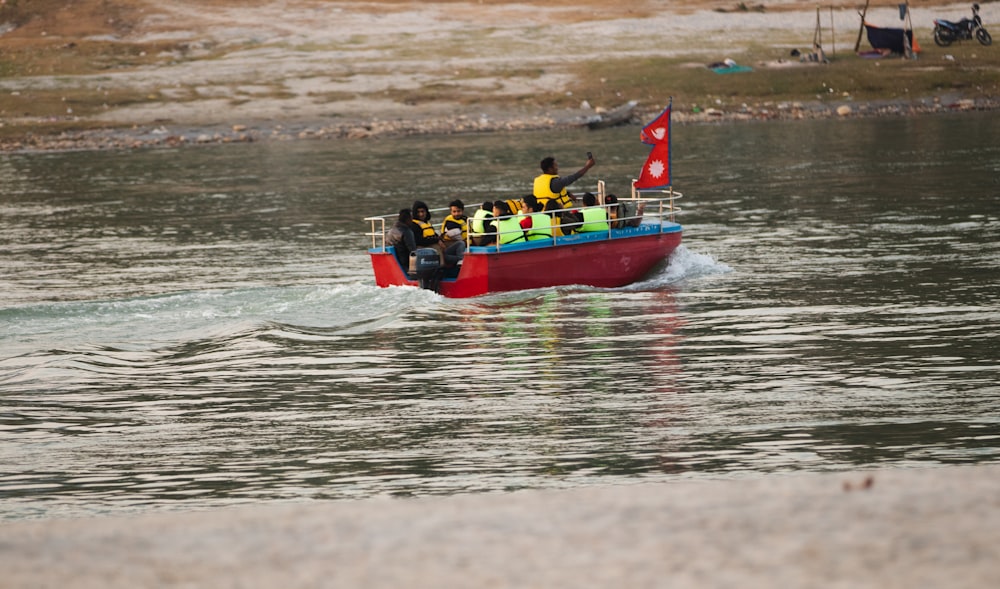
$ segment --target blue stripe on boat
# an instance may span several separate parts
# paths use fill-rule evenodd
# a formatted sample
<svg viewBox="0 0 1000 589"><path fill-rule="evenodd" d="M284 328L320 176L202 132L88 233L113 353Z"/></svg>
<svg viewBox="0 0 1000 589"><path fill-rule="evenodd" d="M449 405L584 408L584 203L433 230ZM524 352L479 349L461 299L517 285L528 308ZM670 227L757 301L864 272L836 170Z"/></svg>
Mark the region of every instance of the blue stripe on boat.
<svg viewBox="0 0 1000 589"><path fill-rule="evenodd" d="M681 231L681 227L678 223L666 222L659 223L653 222L645 222L637 227L628 227L610 230L610 239L630 238L661 233L672 233ZM609 236L607 231L597 231L593 232L579 233L556 238L555 245L569 245L608 240ZM503 252L538 249L553 246L553 239L535 240L501 245L499 251ZM497 253L497 245L473 246L468 248L467 253Z"/></svg>
<svg viewBox="0 0 1000 589"><path fill-rule="evenodd" d="M661 233L669 233L680 232L682 228L679 224L671 222L645 222L637 227L628 227L610 230L610 239L616 239L636 237ZM557 238L556 245L569 245L608 240L608 232L602 231L579 233ZM505 252L545 248L553 245L553 239L543 239L501 245L499 252ZM497 253L497 245L473 246L468 248L467 253ZM370 248L369 253L379 253L384 251L380 248ZM391 253L395 251L394 246L386 246L385 251Z"/></svg>

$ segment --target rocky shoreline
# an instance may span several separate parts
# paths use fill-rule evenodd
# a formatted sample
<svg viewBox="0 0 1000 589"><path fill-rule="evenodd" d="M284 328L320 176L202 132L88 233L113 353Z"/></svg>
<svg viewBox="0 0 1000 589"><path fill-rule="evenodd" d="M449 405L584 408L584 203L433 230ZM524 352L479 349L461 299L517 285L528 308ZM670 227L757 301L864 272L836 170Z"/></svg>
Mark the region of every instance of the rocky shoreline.
<svg viewBox="0 0 1000 589"><path fill-rule="evenodd" d="M124 127L54 133L28 132L21 136L0 138L0 152L9 153L103 150L127 150L157 148L175 148L192 145L304 140L366 140L409 135L442 135L472 133L495 133L585 127L593 112L580 109L531 114L515 112L463 113L446 116L434 115L342 120L332 123L321 121L260 121L247 123L174 125L162 122ZM674 105L673 121L677 124L716 124L750 122L807 120L831 118L869 118L911 116L958 112L1000 110L1000 101L991 99L939 98L908 102L896 101L824 103L785 102L741 107L735 111L712 108L686 110ZM647 108L640 106L624 124L638 125L655 117L663 107Z"/></svg>

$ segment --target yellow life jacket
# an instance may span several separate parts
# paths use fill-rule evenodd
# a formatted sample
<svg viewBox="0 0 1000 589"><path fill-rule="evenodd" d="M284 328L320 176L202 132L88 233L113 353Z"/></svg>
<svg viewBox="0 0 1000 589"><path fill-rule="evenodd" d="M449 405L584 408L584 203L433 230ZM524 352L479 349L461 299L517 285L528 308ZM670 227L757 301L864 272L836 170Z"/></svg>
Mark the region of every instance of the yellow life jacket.
<svg viewBox="0 0 1000 589"><path fill-rule="evenodd" d="M466 219L456 219L453 215L449 214L442 223L440 233L443 240L452 242L461 240L462 241L467 241L467 223ZM445 235L448 230L456 227L461 229L461 237L457 239L446 238Z"/></svg>
<svg viewBox="0 0 1000 589"><path fill-rule="evenodd" d="M426 222L413 219L412 222L418 230L413 232L418 245L424 245L437 236L433 227L433 226Z"/></svg>
<svg viewBox="0 0 1000 589"><path fill-rule="evenodd" d="M518 215L521 211L520 199L509 199L504 201L507 205L512 215Z"/></svg>
<svg viewBox="0 0 1000 589"><path fill-rule="evenodd" d="M544 208L546 204L549 200L554 198L559 199L560 208L568 208L572 206L572 200L568 195L568 191L564 187L558 194L551 191L551 181L559 176L544 173L534 178L533 189L533 193L537 200L540 208Z"/></svg>
<svg viewBox="0 0 1000 589"><path fill-rule="evenodd" d="M563 194L560 194L556 202L558 203L560 209L569 209L575 206L572 198L564 189Z"/></svg>
<svg viewBox="0 0 1000 589"><path fill-rule="evenodd" d="M562 221L558 215L553 214L550 219L551 230L553 235L557 237L561 237L565 235L565 234L562 228Z"/></svg>

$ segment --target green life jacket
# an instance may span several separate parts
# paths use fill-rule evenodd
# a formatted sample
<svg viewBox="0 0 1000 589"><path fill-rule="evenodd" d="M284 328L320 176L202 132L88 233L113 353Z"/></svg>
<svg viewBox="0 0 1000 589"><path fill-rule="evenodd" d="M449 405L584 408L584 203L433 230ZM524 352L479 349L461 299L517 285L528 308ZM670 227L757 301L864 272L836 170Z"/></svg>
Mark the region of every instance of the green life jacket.
<svg viewBox="0 0 1000 589"><path fill-rule="evenodd" d="M609 231L609 227L607 213L604 207L594 207L586 207L581 210L584 224L579 228L579 232Z"/></svg>
<svg viewBox="0 0 1000 589"><path fill-rule="evenodd" d="M498 241L501 244L514 243L525 239L524 231L520 226L519 221L517 217L511 217L509 218L503 218L495 222L495 225L499 234Z"/></svg>
<svg viewBox="0 0 1000 589"><path fill-rule="evenodd" d="M492 217L492 212L480 208L475 213L471 222L473 234L477 236L483 234L485 231L485 220Z"/></svg>
<svg viewBox="0 0 1000 589"><path fill-rule="evenodd" d="M542 213L533 213L529 215L532 222L532 227L526 233L527 240L533 240L548 239L552 238L552 232L551 217Z"/></svg>

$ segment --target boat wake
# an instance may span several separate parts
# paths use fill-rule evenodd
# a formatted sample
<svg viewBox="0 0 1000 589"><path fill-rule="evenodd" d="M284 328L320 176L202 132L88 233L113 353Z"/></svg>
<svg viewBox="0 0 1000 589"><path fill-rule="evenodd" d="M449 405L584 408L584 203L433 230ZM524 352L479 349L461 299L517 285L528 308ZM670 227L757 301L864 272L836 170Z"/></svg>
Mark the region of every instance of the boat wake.
<svg viewBox="0 0 1000 589"><path fill-rule="evenodd" d="M651 290L667 286L675 287L702 278L732 272L732 268L726 264L718 261L712 255L699 253L691 250L682 244L675 249L664 266L656 273L644 280L624 288L624 290L634 291Z"/></svg>
<svg viewBox="0 0 1000 589"><path fill-rule="evenodd" d="M440 298L433 293L411 288L382 289L369 284L356 283L344 285L245 288L221 291L194 291L107 301L79 301L27 305L0 310L0 318L6 327L0 338L6 357L46 350L93 348L112 348L135 351L157 349L183 342L212 340L250 333L284 333L294 338L302 334L327 335L363 331L388 321L409 309L423 307Z"/></svg>
<svg viewBox="0 0 1000 589"><path fill-rule="evenodd" d="M313 286L265 287L176 293L119 300L35 304L0 310L0 318L7 327L0 338L4 351L0 364L7 358L74 354L91 351L134 353L168 350L195 342L216 342L256 340L282 341L331 340L381 330L412 318L449 315L474 311L493 313L496 307L520 306L554 291L583 291L636 292L675 288L703 277L728 273L732 268L708 255L698 253L680 245L663 268L644 281L616 289L568 286L495 294L462 302L452 301L430 291L412 287L380 288L368 283Z"/></svg>

